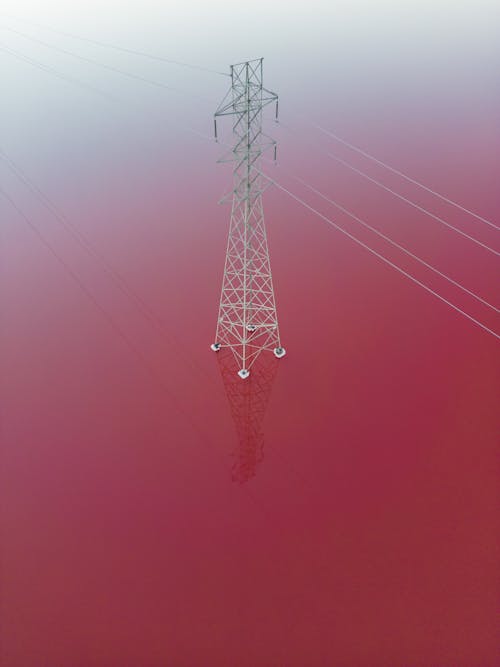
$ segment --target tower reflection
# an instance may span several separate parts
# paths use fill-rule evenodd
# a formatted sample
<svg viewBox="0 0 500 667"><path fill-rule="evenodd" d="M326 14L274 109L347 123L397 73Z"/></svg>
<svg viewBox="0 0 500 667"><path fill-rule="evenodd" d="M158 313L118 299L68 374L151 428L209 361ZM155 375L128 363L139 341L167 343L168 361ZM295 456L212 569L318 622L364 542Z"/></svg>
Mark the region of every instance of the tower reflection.
<svg viewBox="0 0 500 667"><path fill-rule="evenodd" d="M238 440L238 445L234 453L234 462L232 468L232 480L237 483L242 484L255 476L257 467L262 461L264 457L264 442L263 421L280 361L272 354L262 354L254 361L249 377L243 380L238 375L239 365L230 349L224 349L219 352L217 359L231 412L236 428Z"/></svg>

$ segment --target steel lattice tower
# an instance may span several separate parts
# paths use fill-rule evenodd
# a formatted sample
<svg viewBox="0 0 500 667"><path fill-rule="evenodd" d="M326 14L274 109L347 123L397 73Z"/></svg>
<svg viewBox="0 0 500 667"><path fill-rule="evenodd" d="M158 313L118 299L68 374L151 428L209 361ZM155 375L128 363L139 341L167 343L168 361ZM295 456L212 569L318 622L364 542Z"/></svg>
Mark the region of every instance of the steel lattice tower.
<svg viewBox="0 0 500 667"><path fill-rule="evenodd" d="M217 351L223 347L229 347L235 356L240 369L238 373L242 379L248 377L252 365L262 350L271 350L279 359L285 355L285 349L281 346L262 200L262 195L269 182L263 175L261 169L261 154L271 146L276 152L276 142L262 132L262 109L272 103L276 103L276 116L278 111L278 96L263 87L263 58L231 66L231 87L215 113L215 135L217 139L217 117L230 115L234 117L233 124L234 145L229 155L218 162L234 162L231 217L215 341L212 345L212 350Z"/></svg>

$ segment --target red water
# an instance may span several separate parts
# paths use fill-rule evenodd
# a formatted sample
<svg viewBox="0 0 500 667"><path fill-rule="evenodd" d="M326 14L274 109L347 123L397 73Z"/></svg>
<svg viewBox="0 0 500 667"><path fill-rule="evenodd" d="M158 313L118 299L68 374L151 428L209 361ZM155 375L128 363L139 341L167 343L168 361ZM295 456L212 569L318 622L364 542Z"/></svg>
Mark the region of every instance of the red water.
<svg viewBox="0 0 500 667"><path fill-rule="evenodd" d="M498 371L497 340L274 189L266 194L266 210L282 337L288 355L281 362L263 358L247 382L240 381L226 359L211 353L230 210L215 205L231 175L213 164L219 149L189 137L155 144L160 127L143 127L134 144L134 122L121 119L122 125L69 149L70 131L48 122L37 151L12 141L5 148L125 280L119 285L102 263L89 255L3 166L2 183L43 236L43 241L4 200L0 260L1 446L1 657L4 667L238 666L490 667L498 663L493 617L497 587L496 397ZM442 192L497 221L500 207L489 173L495 170L494 118L481 108L446 124L440 116L399 108L384 122L367 124L361 111L338 119L344 134ZM281 163L487 299L495 302L496 258L277 130L281 145ZM491 328L499 330L499 318L306 192L277 168L273 175L316 207ZM336 146L338 153L488 244L496 243L496 232ZM473 142L463 130L475 126ZM319 119L333 127L328 112Z"/></svg>

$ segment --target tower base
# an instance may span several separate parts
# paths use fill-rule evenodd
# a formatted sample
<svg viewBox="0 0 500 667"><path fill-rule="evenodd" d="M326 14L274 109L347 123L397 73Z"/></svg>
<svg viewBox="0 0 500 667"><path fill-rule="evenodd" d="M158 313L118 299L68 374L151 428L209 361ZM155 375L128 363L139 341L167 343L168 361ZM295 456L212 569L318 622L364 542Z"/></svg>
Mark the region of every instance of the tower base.
<svg viewBox="0 0 500 667"><path fill-rule="evenodd" d="M286 352L285 348L281 347L278 347L273 350L274 354L278 359L284 357L286 353Z"/></svg>
<svg viewBox="0 0 500 667"><path fill-rule="evenodd" d="M245 379L250 375L250 371L246 369L240 369L242 370L238 371L238 376L239 374L240 378Z"/></svg>
<svg viewBox="0 0 500 667"><path fill-rule="evenodd" d="M214 343L210 346L212 350L212 351L217 352L221 349L221 344L219 343Z"/></svg>

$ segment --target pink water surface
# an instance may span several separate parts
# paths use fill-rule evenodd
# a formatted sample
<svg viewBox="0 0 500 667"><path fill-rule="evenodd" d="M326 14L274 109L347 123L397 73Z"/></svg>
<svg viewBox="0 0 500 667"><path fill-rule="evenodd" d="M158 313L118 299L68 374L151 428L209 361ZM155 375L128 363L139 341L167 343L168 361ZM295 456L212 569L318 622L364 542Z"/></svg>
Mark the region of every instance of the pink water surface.
<svg viewBox="0 0 500 667"><path fill-rule="evenodd" d="M230 363L211 353L230 210L215 203L230 183L230 172L214 164L222 149L177 128L164 140L161 113L142 108L142 118L110 113L103 101L81 118L75 96L73 122L58 124L58 108L48 108L37 126L7 138L3 147L105 259L105 264L83 248L3 164L1 182L43 238L4 199L1 203L0 288L1 662L6 667L282 667L491 667L498 662L493 618L497 586L496 395L498 388L497 340L277 190L268 190L265 202L282 337L288 355L280 362L262 359L247 382L240 381ZM265 169L295 193L487 326L500 332L499 316L354 223L288 177L297 174L493 304L499 259L329 160L313 147L327 148L498 250L497 232L369 162L282 112L295 131L269 126L280 143L280 167ZM490 219L499 219L500 203L492 175L496 168L496 117L491 100L444 90L426 107L398 93L401 81L386 82L383 102L371 88L340 104L332 91L326 93L315 119ZM205 132L211 133L210 110L207 106Z"/></svg>

